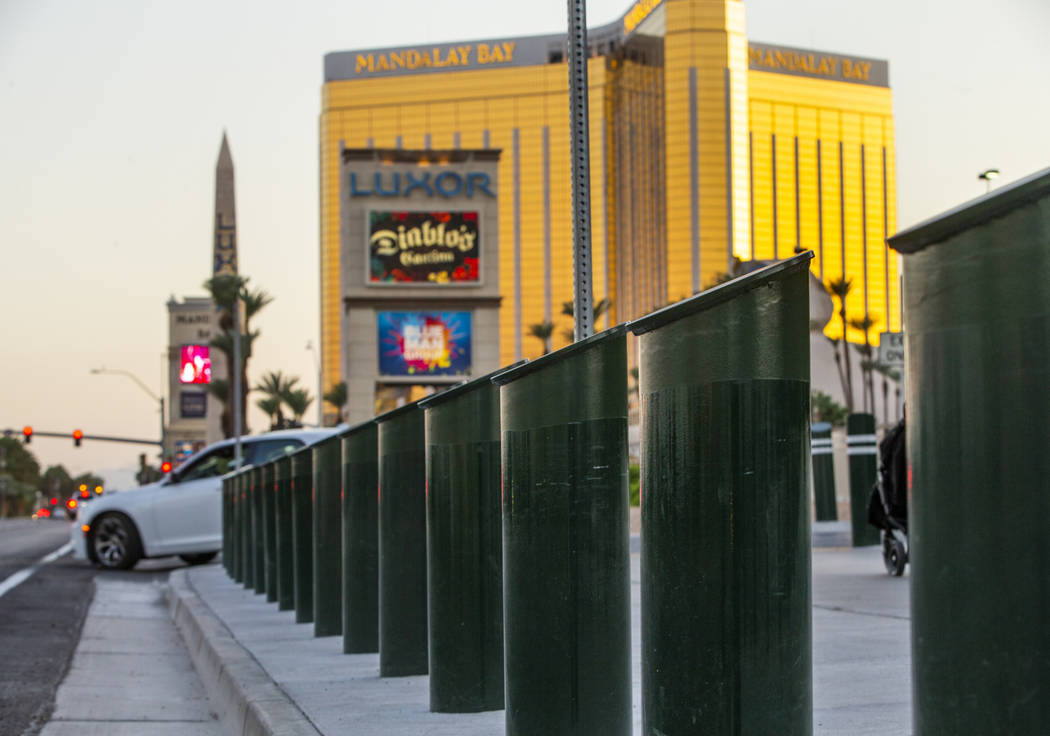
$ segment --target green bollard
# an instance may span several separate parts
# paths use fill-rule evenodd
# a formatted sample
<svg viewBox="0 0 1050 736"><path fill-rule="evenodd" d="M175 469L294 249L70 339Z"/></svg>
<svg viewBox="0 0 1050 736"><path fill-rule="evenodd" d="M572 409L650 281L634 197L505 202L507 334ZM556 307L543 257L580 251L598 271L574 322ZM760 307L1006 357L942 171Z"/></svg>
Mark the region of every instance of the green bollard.
<svg viewBox="0 0 1050 736"><path fill-rule="evenodd" d="M831 423L819 422L811 425L811 450L813 474L815 516L817 521L837 521L837 503L836 498Z"/></svg>
<svg viewBox="0 0 1050 736"><path fill-rule="evenodd" d="M229 472L224 479L224 541L223 556L228 575L233 580L236 576L236 529L236 472Z"/></svg>
<svg viewBox="0 0 1050 736"><path fill-rule="evenodd" d="M287 456L281 456L275 462L275 478L276 486L275 493L276 583L278 610L294 610L294 584L291 482L291 459Z"/></svg>
<svg viewBox="0 0 1050 736"><path fill-rule="evenodd" d="M249 472L252 500L251 506L252 510L253 546L252 550L253 560L253 580L252 587L255 593L260 594L265 593L265 574L264 559L265 549L263 507L263 488L261 466L253 466Z"/></svg>
<svg viewBox="0 0 1050 736"><path fill-rule="evenodd" d="M308 446L291 453L291 478L290 491L292 511L292 539L294 603L296 623L313 623L312 532L312 448Z"/></svg>
<svg viewBox="0 0 1050 736"><path fill-rule="evenodd" d="M231 510L229 502L230 484L230 480L229 476L222 477L221 492L221 509L222 517L221 521L222 537L221 554L223 569L230 575L230 516Z"/></svg>
<svg viewBox="0 0 1050 736"><path fill-rule="evenodd" d="M878 451L875 430L875 416L865 413L850 414L847 420L847 448L850 484L852 543L854 547L876 545L881 543L881 531L867 522L867 507L877 476Z"/></svg>
<svg viewBox="0 0 1050 736"><path fill-rule="evenodd" d="M907 432L914 732L915 736L1033 735L1050 733L1050 476L1050 168L890 238L890 246L903 253Z"/></svg>
<svg viewBox="0 0 1050 736"><path fill-rule="evenodd" d="M621 325L496 376L501 402L506 734L542 734L549 736L586 733L607 736L632 733L628 487L626 327Z"/></svg>
<svg viewBox="0 0 1050 736"><path fill-rule="evenodd" d="M343 485L342 510L342 577L343 648L344 654L379 652L378 564L378 426L370 420L346 431L342 436Z"/></svg>
<svg viewBox="0 0 1050 736"><path fill-rule="evenodd" d="M246 467L242 473L241 484L241 526L242 584L247 588L252 587L254 582L253 561L252 517L250 471L250 467Z"/></svg>
<svg viewBox="0 0 1050 736"><path fill-rule="evenodd" d="M390 677L428 674L425 464L424 413L415 402L381 415L374 420L378 423L379 493L379 633L380 677Z"/></svg>
<svg viewBox="0 0 1050 736"><path fill-rule="evenodd" d="M275 461L270 461L261 466L263 514L265 590L267 602L277 602L276 572L275 501L275 473L276 465Z"/></svg>
<svg viewBox="0 0 1050 736"><path fill-rule="evenodd" d="M425 411L430 711L439 712L474 712L504 708L502 581L502 528L499 390L488 374L420 401Z"/></svg>
<svg viewBox="0 0 1050 736"><path fill-rule="evenodd" d="M243 582L242 537L242 517L241 481L242 471L235 471L232 475L230 490L232 532L231 547L231 576L235 583Z"/></svg>
<svg viewBox="0 0 1050 736"><path fill-rule="evenodd" d="M341 466L341 437L334 436L323 440L312 446L313 459L312 538L314 635L318 637L342 635L342 569L341 528L342 524L341 501L342 489Z"/></svg>
<svg viewBox="0 0 1050 736"><path fill-rule="evenodd" d="M748 736L812 736L812 665L809 464L809 400L810 396L808 252L748 274L633 322L630 327L639 337L639 367L642 416L641 489L642 733L648 735L697 733Z"/></svg>

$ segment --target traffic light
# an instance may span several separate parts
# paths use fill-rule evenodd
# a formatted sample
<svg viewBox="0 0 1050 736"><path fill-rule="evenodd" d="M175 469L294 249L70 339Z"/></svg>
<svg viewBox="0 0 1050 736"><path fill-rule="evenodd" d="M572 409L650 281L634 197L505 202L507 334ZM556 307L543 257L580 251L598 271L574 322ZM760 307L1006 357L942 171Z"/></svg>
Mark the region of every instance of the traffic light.
<svg viewBox="0 0 1050 736"><path fill-rule="evenodd" d="M162 473L166 474L170 472L172 468L172 463L169 461L163 461L161 465L161 469Z"/></svg>
<svg viewBox="0 0 1050 736"><path fill-rule="evenodd" d="M103 486L101 485L96 485L94 489L94 493L97 495L102 495L103 493Z"/></svg>
<svg viewBox="0 0 1050 736"><path fill-rule="evenodd" d="M58 502L58 500L55 496L50 499L50 506L57 506Z"/></svg>
<svg viewBox="0 0 1050 736"><path fill-rule="evenodd" d="M31 441L33 431L32 427L27 425L22 430L24 438L24 443L28 445Z"/></svg>
<svg viewBox="0 0 1050 736"><path fill-rule="evenodd" d="M91 497L88 489L88 485L81 483L78 488L79 492L79 497L82 499Z"/></svg>
<svg viewBox="0 0 1050 736"><path fill-rule="evenodd" d="M83 437L83 432L79 429L75 429L72 434L74 442L74 446L79 447L81 446L81 441Z"/></svg>

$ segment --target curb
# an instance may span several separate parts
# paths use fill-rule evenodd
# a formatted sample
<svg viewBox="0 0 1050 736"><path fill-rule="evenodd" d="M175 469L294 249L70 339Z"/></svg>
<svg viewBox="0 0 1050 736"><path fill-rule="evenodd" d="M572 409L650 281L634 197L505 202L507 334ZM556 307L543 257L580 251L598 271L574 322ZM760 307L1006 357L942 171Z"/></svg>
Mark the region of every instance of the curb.
<svg viewBox="0 0 1050 736"><path fill-rule="evenodd" d="M237 642L228 628L222 623L199 597L188 578L187 569L170 572L167 598L169 613L189 651L190 657L225 731L246 736L321 736L310 720L276 684L249 652Z"/></svg>

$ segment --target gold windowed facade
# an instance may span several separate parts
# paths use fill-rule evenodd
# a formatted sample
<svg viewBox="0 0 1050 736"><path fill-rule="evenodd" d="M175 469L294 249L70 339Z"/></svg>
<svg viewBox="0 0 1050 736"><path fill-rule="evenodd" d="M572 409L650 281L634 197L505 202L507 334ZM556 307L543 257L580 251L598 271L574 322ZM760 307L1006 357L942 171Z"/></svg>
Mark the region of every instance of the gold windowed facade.
<svg viewBox="0 0 1050 736"><path fill-rule="evenodd" d="M801 249L814 250L813 273L822 280L852 279L847 312L872 319L869 341L877 343L880 331L901 329L897 263L884 242L897 226L892 104L887 62L748 41L741 0L640 0L615 22L588 32L594 300L609 299L612 307L598 320L597 328L632 319L707 287L742 261L782 259ZM563 34L327 54L320 121L322 369L325 389L343 378L343 306L340 219L340 151L346 148L498 149L499 345L501 364L541 354L546 346L533 327L552 323L551 349L570 341L572 319L562 307L573 298L568 76ZM825 334L838 338L841 329L834 319ZM849 340L863 343L864 333L850 328Z"/></svg>

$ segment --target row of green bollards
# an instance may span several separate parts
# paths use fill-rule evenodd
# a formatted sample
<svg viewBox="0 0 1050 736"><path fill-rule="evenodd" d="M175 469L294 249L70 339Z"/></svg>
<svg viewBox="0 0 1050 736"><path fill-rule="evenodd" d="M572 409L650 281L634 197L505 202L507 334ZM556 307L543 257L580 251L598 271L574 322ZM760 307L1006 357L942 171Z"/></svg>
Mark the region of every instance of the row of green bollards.
<svg viewBox="0 0 1050 736"><path fill-rule="evenodd" d="M558 351L389 412L259 469L247 469L225 478L231 577L269 595L271 567L279 605L285 601L288 556L296 621L314 623L316 636L342 634L344 652L379 651L380 676L430 674L430 710L456 712L505 708L507 734L630 734L632 728L627 406L627 330L639 333L642 412L642 615L643 729L645 733L810 734L812 729L808 468L809 452L808 258L805 253ZM274 502L257 504L256 498L276 493ZM272 527L276 544L265 544Z"/></svg>

